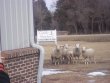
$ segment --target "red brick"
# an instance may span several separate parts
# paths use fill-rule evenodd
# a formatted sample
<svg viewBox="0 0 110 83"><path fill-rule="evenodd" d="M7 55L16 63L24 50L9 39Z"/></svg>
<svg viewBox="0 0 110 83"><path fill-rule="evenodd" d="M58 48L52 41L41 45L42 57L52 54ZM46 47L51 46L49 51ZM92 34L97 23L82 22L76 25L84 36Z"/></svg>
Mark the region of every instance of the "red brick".
<svg viewBox="0 0 110 83"><path fill-rule="evenodd" d="M2 54L7 54L3 56L5 57L4 60L5 67L10 77L11 81L11 83L28 83L27 80L27 79L31 79L29 78L33 79L31 80L32 82L30 83L37 83L37 74L38 70L37 72L38 68L38 56L39 56L37 52L39 52L37 49L33 48L26 48L22 49L18 49L10 51L4 51L6 52Z"/></svg>

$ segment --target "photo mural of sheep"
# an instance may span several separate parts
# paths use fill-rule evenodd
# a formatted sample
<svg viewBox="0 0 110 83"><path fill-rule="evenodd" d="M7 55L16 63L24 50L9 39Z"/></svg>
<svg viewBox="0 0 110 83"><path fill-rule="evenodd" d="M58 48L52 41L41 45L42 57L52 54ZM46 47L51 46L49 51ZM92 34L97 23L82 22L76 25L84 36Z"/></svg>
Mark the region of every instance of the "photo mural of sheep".
<svg viewBox="0 0 110 83"><path fill-rule="evenodd" d="M57 44L55 47L55 49L54 47L51 53L51 60L52 64L58 65L59 64L72 64L70 63L75 64L79 63L90 64L88 63L92 64L90 63L96 63L94 56L95 50L92 48L86 48L85 46L81 47L79 43L74 44L76 45L70 46L68 44L60 45Z"/></svg>

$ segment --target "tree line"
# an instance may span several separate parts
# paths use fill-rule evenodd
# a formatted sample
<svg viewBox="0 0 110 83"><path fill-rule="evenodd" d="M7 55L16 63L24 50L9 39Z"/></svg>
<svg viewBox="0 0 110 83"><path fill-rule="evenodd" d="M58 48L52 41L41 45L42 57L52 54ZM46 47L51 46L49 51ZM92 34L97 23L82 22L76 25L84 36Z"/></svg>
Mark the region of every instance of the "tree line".
<svg viewBox="0 0 110 83"><path fill-rule="evenodd" d="M44 29L42 30L49 29L56 29L60 31L68 31L70 35L71 34L87 34L104 33L109 33L110 31L110 0L58 0L57 3L56 8L57 8L55 12L53 13L48 10L44 1L43 0L39 0L36 2L34 2L34 15L35 29Z"/></svg>

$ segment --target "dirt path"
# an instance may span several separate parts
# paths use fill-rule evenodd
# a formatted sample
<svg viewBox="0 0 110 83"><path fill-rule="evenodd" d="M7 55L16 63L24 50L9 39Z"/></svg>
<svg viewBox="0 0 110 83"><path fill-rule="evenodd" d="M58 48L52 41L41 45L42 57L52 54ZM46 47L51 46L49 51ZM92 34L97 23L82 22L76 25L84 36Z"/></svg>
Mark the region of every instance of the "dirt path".
<svg viewBox="0 0 110 83"><path fill-rule="evenodd" d="M82 64L78 64L62 65L54 66L50 64L45 64L46 69L47 68L66 70L71 72L67 73L59 74L51 75L43 76L43 78L42 83L110 83L110 61L107 61L103 62L102 63L100 62L96 64L91 64L87 66L87 65ZM94 72L99 72L103 73L103 74L95 76L88 75L89 73L93 73Z"/></svg>

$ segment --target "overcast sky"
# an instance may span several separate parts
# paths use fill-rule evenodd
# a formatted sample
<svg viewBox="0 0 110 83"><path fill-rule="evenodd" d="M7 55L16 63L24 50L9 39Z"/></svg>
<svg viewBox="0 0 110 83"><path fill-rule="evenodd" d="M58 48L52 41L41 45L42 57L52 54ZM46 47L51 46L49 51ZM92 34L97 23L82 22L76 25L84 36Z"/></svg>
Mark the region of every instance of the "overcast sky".
<svg viewBox="0 0 110 83"><path fill-rule="evenodd" d="M57 0L44 0L46 3L47 8L51 11L55 11L56 7L55 8L56 4L56 1L59 1Z"/></svg>
<svg viewBox="0 0 110 83"><path fill-rule="evenodd" d="M53 12L55 11L56 7L56 2L59 0L44 0L48 9ZM36 1L38 0L34 0Z"/></svg>

